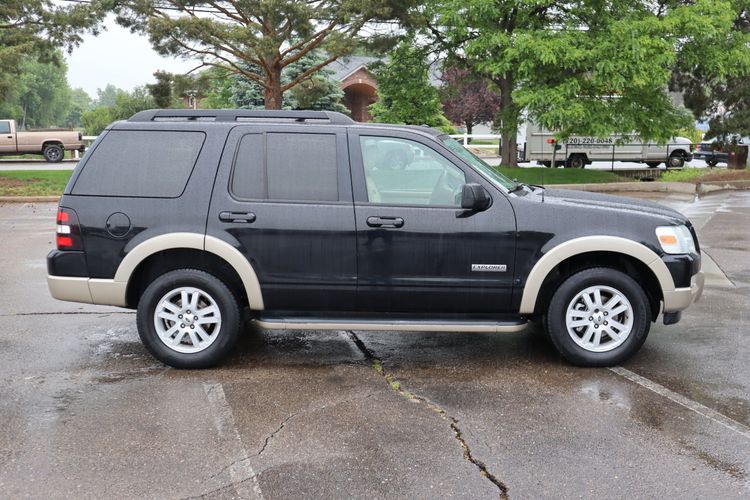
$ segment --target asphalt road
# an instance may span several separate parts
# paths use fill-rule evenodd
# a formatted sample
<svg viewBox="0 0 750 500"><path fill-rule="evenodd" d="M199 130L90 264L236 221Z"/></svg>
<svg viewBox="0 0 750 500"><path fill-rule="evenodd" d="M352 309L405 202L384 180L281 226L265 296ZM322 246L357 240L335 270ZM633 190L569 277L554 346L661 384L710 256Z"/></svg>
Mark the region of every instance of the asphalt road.
<svg viewBox="0 0 750 500"><path fill-rule="evenodd" d="M235 353L220 369L180 372L153 361L138 341L134 315L130 311L54 301L46 292L44 255L53 244L54 205L0 204L0 230L3 234L0 285L0 498L308 498L746 498L750 497L750 330L750 192L714 195L698 202L672 196L662 200L691 215L711 262L708 285L702 301L686 312L679 326L654 325L643 350L624 366L613 369L578 369L563 362L533 327L519 334L482 334L355 332L275 332L250 329Z"/></svg>

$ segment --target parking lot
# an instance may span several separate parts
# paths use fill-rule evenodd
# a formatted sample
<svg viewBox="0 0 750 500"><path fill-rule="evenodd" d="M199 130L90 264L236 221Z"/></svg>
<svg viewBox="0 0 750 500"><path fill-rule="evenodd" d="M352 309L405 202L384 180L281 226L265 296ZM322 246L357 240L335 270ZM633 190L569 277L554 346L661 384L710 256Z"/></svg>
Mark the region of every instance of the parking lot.
<svg viewBox="0 0 750 500"><path fill-rule="evenodd" d="M657 200L685 212L695 223L706 257L707 285L702 301L687 310L678 326L654 325L643 349L624 366L607 369L580 369L563 362L534 326L518 334L263 331L250 326L234 355L220 368L202 371L179 371L155 362L140 344L132 311L54 301L47 292L44 256L54 243L55 204L0 204L0 228L4 237L0 274L0 497L89 498L444 498L604 498L674 497L748 498L750 490L750 192L724 192L697 201L668 194Z"/></svg>

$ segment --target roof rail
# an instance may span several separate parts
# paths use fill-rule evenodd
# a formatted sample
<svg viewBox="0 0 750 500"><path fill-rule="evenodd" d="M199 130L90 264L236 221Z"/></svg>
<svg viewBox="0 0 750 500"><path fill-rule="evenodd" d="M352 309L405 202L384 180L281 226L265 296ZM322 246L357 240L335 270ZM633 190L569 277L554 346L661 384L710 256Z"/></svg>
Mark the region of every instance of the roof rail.
<svg viewBox="0 0 750 500"><path fill-rule="evenodd" d="M130 117L128 121L133 122L166 121L271 121L324 122L334 124L350 124L354 122L351 118L339 112L325 111L269 110L223 109L219 110L207 109L196 110L186 109L152 109L139 112Z"/></svg>

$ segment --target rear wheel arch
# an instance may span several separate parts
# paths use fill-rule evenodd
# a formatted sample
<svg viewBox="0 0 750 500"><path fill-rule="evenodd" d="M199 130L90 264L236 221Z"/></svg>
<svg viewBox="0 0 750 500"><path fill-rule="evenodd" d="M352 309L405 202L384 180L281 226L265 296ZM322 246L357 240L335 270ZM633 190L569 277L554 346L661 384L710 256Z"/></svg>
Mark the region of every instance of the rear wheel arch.
<svg viewBox="0 0 750 500"><path fill-rule="evenodd" d="M114 278L114 282L127 283L126 300L128 307L136 307L141 293L155 277L175 269L190 268L201 270L215 276L225 282L252 310L264 310L264 305L260 285L256 274L252 266L240 252L229 244L217 238L196 233L170 233L149 239L134 247L125 257L118 268Z"/></svg>
<svg viewBox="0 0 750 500"><path fill-rule="evenodd" d="M634 241L619 237L603 236L591 236L568 241L549 250L536 264L527 278L522 297L520 309L520 314L533 315L542 313L558 285L570 276L584 269L592 267L608 267L622 271L637 279L641 283L649 298L653 319L658 315L664 292L675 290L674 283L668 269L658 255L646 247Z"/></svg>

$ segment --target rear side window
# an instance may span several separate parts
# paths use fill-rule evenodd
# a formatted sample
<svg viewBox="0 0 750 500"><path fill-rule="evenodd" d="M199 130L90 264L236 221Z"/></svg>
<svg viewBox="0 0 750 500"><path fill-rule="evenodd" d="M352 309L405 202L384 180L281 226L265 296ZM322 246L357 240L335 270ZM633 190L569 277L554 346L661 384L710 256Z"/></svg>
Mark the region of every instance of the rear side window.
<svg viewBox="0 0 750 500"><path fill-rule="evenodd" d="M183 192L204 142L205 134L201 132L161 131L138 131L114 130L108 132L86 163L73 188L72 194L81 195L144 197L177 197Z"/></svg>
<svg viewBox="0 0 750 500"><path fill-rule="evenodd" d="M285 201L339 201L336 147L336 136L331 134L288 133L246 134L240 141L231 184L232 193L237 197L243 199L261 199Z"/></svg>

